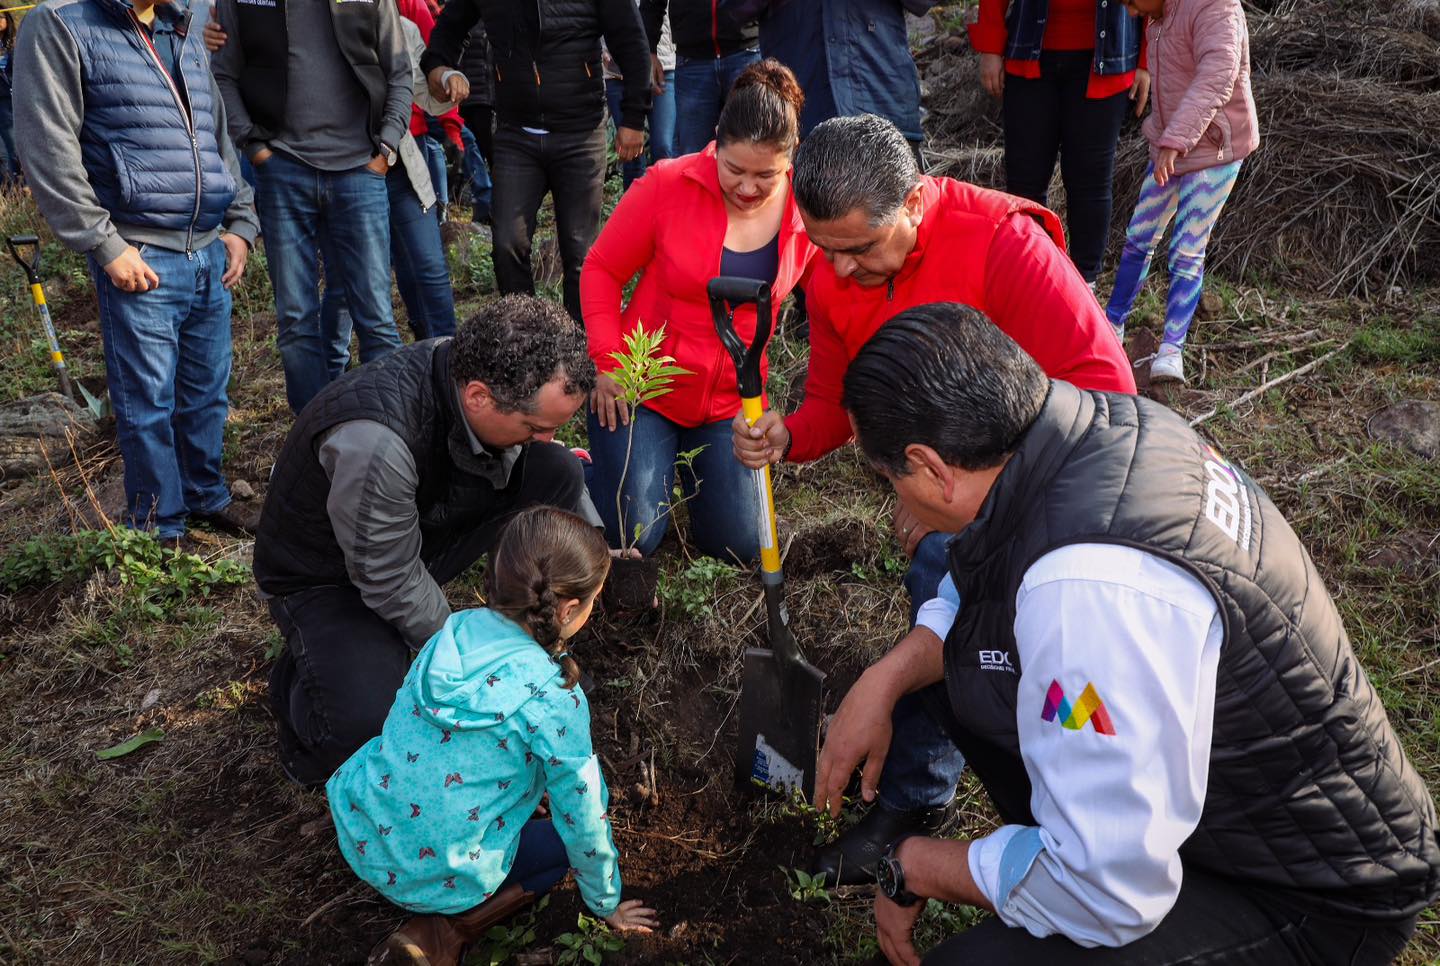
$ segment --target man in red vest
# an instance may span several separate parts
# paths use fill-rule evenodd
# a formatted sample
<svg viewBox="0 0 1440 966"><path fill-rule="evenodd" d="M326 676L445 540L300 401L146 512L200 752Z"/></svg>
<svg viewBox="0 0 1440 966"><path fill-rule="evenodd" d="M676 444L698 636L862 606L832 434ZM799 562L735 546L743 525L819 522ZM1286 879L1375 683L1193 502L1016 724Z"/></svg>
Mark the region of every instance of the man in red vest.
<svg viewBox="0 0 1440 966"><path fill-rule="evenodd" d="M873 114L835 118L818 125L802 143L794 160L793 191L810 238L827 258L815 261L805 290L810 320L811 355L803 405L788 418L769 411L752 427L736 416L733 441L737 459L752 468L784 460L813 461L852 440L852 428L842 404L842 383L849 364L884 323L904 310L932 302L958 302L980 310L1034 358L1049 376L1088 389L1134 393L1132 369L1097 300L1066 255L1061 223L1050 210L1024 199L950 179L921 175L906 137L890 122ZM924 710L924 701L915 694L897 704L890 752L877 787L863 789L865 800L879 799L863 819L817 856L816 867L830 885L867 883L887 844L900 835L939 827L965 759ZM897 506L895 529L913 563L904 581L912 599L912 624L920 605L936 596L950 534L930 533L903 505Z"/></svg>

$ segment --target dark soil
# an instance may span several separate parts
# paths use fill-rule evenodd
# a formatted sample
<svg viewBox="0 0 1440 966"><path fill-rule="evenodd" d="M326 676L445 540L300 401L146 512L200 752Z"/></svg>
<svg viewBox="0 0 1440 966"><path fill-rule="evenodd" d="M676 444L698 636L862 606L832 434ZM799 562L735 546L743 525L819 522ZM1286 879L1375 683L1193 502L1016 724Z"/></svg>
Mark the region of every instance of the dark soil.
<svg viewBox="0 0 1440 966"><path fill-rule="evenodd" d="M835 573L850 573L854 566L873 563L882 552L877 533L861 520L846 517L826 522L797 532L784 561L785 574L799 578L815 577Z"/></svg>

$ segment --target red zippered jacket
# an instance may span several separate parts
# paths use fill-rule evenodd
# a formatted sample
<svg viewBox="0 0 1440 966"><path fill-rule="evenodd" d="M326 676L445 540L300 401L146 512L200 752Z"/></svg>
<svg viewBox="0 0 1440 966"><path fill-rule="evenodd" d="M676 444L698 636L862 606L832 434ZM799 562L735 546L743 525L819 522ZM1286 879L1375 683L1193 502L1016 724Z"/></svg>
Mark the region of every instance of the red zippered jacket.
<svg viewBox="0 0 1440 966"><path fill-rule="evenodd" d="M435 22L434 12L425 0L396 0L400 15L416 24L422 38L428 45ZM448 137L463 151L464 145L460 133L461 119L457 108L453 108L437 118ZM415 103L411 106L410 132L417 139L429 131L429 115Z"/></svg>
<svg viewBox="0 0 1440 966"><path fill-rule="evenodd" d="M587 256L581 275L581 303L591 357L602 374L618 366L610 353L623 349L622 334L632 332L638 322L649 332L665 326L664 353L674 356L678 365L692 373L675 379L671 392L645 404L673 422L689 427L733 419L740 407L735 368L715 332L706 291L707 282L719 274L727 219L718 179L714 142L705 151L658 163L625 193ZM772 289L772 304L777 307L803 277L815 254L792 197L787 198L779 236L779 268ZM736 313L736 332L748 343L754 338L755 310L747 306ZM640 271L644 273L628 303L622 308L623 287Z"/></svg>
<svg viewBox="0 0 1440 966"><path fill-rule="evenodd" d="M922 217L915 246L891 284L868 288L838 277L825 257L815 258L805 288L810 324L811 353L804 403L785 423L793 438L788 459L806 462L820 457L852 439L851 425L842 405L843 379L850 362L885 321L911 307L939 301L959 302L981 310L1039 363L1048 375L1086 389L1135 393L1132 367L1094 295L1066 255L1061 224L1052 212L1027 200L951 179L923 176Z"/></svg>

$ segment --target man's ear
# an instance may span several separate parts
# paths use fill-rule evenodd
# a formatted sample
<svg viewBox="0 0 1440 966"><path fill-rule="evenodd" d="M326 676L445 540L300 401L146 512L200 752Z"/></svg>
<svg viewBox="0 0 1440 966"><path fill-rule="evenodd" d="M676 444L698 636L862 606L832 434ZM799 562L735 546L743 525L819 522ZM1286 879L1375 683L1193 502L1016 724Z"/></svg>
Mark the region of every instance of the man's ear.
<svg viewBox="0 0 1440 966"><path fill-rule="evenodd" d="M918 182L907 195L904 204L906 214L913 226L918 227L923 219L923 186L923 182Z"/></svg>
<svg viewBox="0 0 1440 966"><path fill-rule="evenodd" d="M495 403L493 395L486 384L477 380L472 380L461 387L460 394L463 407L470 416L479 416L495 408Z"/></svg>
<svg viewBox="0 0 1440 966"><path fill-rule="evenodd" d="M912 475L918 475L917 479L925 486L933 488L937 498L943 498L945 503L951 500L955 483L954 472L932 447L921 444L910 444L905 451L906 459Z"/></svg>

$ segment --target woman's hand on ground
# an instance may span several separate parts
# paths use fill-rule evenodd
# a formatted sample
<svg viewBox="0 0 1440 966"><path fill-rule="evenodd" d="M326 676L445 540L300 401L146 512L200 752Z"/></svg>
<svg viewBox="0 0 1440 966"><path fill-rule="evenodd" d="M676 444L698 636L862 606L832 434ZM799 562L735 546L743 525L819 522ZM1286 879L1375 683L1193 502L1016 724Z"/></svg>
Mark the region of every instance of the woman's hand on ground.
<svg viewBox="0 0 1440 966"><path fill-rule="evenodd" d="M621 932L630 932L649 933L660 926L654 909L644 906L642 900L626 900L619 905L614 913L605 918L612 929Z"/></svg>
<svg viewBox="0 0 1440 966"><path fill-rule="evenodd" d="M1157 186L1164 187L1174 175L1175 165L1180 152L1173 148L1161 148L1158 153L1153 168L1153 176Z"/></svg>
<svg viewBox="0 0 1440 966"><path fill-rule="evenodd" d="M790 441L790 434L781 415L773 410L765 412L753 426L749 424L743 415L737 415L732 424L732 445L735 457L747 468L754 470L779 461Z"/></svg>
<svg viewBox="0 0 1440 966"><path fill-rule="evenodd" d="M602 373L597 376L596 385L591 394L591 410L603 428L613 431L623 425L628 425L630 416L627 404L621 396L621 388L611 376Z"/></svg>
<svg viewBox="0 0 1440 966"><path fill-rule="evenodd" d="M877 891L875 899L875 916L878 943L882 952L893 966L920 966L921 961L913 945L913 933L916 923L926 904L922 901L908 907L901 907Z"/></svg>
<svg viewBox="0 0 1440 966"><path fill-rule="evenodd" d="M935 530L919 521L903 500L899 500L896 505L892 520L893 529L907 557L913 560L920 541Z"/></svg>
<svg viewBox="0 0 1440 966"><path fill-rule="evenodd" d="M980 83L983 89L993 97L998 99L1002 97L1005 81L1004 59L1002 55L981 53L979 60Z"/></svg>
<svg viewBox="0 0 1440 966"><path fill-rule="evenodd" d="M1129 99L1135 102L1134 112L1136 117L1142 117L1148 104L1151 85L1151 78L1147 69L1137 69L1129 94Z"/></svg>

